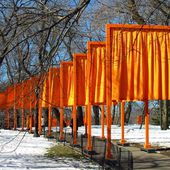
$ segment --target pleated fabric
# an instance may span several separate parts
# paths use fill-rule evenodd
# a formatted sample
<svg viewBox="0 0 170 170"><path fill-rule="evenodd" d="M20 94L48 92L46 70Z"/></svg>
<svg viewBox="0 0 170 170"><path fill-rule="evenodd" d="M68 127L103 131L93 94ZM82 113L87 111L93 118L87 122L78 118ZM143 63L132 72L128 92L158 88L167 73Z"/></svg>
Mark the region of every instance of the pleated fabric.
<svg viewBox="0 0 170 170"><path fill-rule="evenodd" d="M1 92L0 93L0 107L1 109L5 109L6 107L6 99L7 101L6 97L7 98L5 93Z"/></svg>
<svg viewBox="0 0 170 170"><path fill-rule="evenodd" d="M40 99L41 97L41 105L43 108L47 108L49 105L49 104L53 107L59 107L60 105L60 69L58 68L49 68L49 69L45 76L42 87L41 95Z"/></svg>
<svg viewBox="0 0 170 170"><path fill-rule="evenodd" d="M61 62L60 67L60 105L61 107L66 106L73 106L74 102L74 89L73 72L73 62Z"/></svg>
<svg viewBox="0 0 170 170"><path fill-rule="evenodd" d="M111 69L111 76L110 80L111 86L111 100L156 100L160 99L165 100L170 99L170 88L169 84L170 78L170 39L170 27L164 26L151 26L129 25L123 25L109 24L106 26L107 32L107 59L111 64L111 68L105 68L107 69Z"/></svg>
<svg viewBox="0 0 170 170"><path fill-rule="evenodd" d="M7 104L5 104L7 108L9 108L13 106L14 102L14 90L13 86L11 86L7 87L7 89L5 90L6 98L6 102L5 103Z"/></svg>
<svg viewBox="0 0 170 170"><path fill-rule="evenodd" d="M104 42L88 42L87 45L87 85L86 89L87 93L86 105L89 102L94 105L103 104L105 103L106 99L106 89L106 66L106 46Z"/></svg>
<svg viewBox="0 0 170 170"><path fill-rule="evenodd" d="M74 105L78 105L81 106L85 105L86 97L86 84L87 80L86 82L87 77L86 72L87 74L87 55L85 54L74 54L73 57L73 73L74 89Z"/></svg>

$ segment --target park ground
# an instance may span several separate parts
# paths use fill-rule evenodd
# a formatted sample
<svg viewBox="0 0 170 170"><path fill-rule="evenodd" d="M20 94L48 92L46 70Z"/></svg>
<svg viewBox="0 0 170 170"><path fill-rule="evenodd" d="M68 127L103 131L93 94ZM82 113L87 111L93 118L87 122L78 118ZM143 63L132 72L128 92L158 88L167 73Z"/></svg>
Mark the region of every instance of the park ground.
<svg viewBox="0 0 170 170"><path fill-rule="evenodd" d="M16 131L10 130L6 130L0 129L0 170L6 170L19 169L17 170L24 169L37 170L41 169L46 170L54 169L59 170L94 169L102 169L98 164L93 162L88 159L81 157L82 158L69 157L67 158L62 156L58 157L46 157L49 148L51 148L57 145L59 146L62 145L53 140L49 140L43 136L36 138L32 136L34 135L27 132ZM134 163L134 169L146 169L148 170L153 169L157 169L164 170L169 169L170 165L170 150L169 152L170 144L170 130L161 131L159 126L150 126L150 142L152 147L165 149L162 151L158 151L155 153L148 153L140 150L140 148L143 144L145 140L145 132L144 127L141 129L139 129L139 125L130 125L125 127L125 137L127 142L131 143L131 147L125 147L133 153ZM116 140L120 139L120 126L112 126L112 139ZM101 136L101 126L92 126L92 134L96 136ZM84 133L84 127L80 127L78 131L80 133ZM71 131L69 127L67 127L67 131Z"/></svg>

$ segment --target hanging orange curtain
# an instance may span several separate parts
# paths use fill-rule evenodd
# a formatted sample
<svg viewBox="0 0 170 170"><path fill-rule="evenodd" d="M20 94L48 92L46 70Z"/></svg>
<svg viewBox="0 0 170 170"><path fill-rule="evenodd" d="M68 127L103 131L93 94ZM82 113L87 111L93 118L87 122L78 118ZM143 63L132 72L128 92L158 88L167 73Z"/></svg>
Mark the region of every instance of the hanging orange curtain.
<svg viewBox="0 0 170 170"><path fill-rule="evenodd" d="M0 92L0 109L5 109L6 107L6 99L7 101L6 93L4 92Z"/></svg>
<svg viewBox="0 0 170 170"><path fill-rule="evenodd" d="M7 95L6 103L6 107L10 108L13 107L14 99L14 90L13 86L11 86L7 87L7 89L5 91L6 97Z"/></svg>
<svg viewBox="0 0 170 170"><path fill-rule="evenodd" d="M60 106L60 68L49 68L51 72L51 81L50 96L49 95L49 73L50 72L46 73L44 82L43 83L42 88L41 97L40 97L42 101L42 107L47 108L49 103L53 106L55 107Z"/></svg>
<svg viewBox="0 0 170 170"><path fill-rule="evenodd" d="M23 83L23 102L24 100L23 104L24 103L23 107L24 105L24 109L29 109L30 99L31 92L30 91L30 83L31 83L29 79L27 81L26 79Z"/></svg>
<svg viewBox="0 0 170 170"><path fill-rule="evenodd" d="M48 94L49 90L49 85L48 81L49 73L45 73L48 75L45 75L45 78L43 83L41 97L40 97L42 102L41 103L41 104L43 108L47 108L48 106L49 96L49 92Z"/></svg>
<svg viewBox="0 0 170 170"><path fill-rule="evenodd" d="M62 85L61 89L63 94L62 95L62 99L60 100L63 100L63 106L73 106L74 100L74 91L73 84L74 86L73 77L73 62L61 62L61 65L62 69L60 70L62 73L62 78L60 78L60 84L62 84Z"/></svg>
<svg viewBox="0 0 170 170"><path fill-rule="evenodd" d="M86 65L87 63L87 55L85 54L74 54L73 57L73 71L75 75L75 80L71 80L74 81L75 85L76 86L74 90L75 94L75 105L80 105L78 106L83 105L81 106L85 105L86 95L86 90L85 92L86 86L86 75L87 69L86 71L87 67Z"/></svg>
<svg viewBox="0 0 170 170"><path fill-rule="evenodd" d="M50 68L51 70L51 75L52 73L51 78L51 102L52 106L57 107L61 106L60 105L60 69L58 68Z"/></svg>
<svg viewBox="0 0 170 170"><path fill-rule="evenodd" d="M28 82L30 81L27 80L21 83L23 83L23 105L24 109L29 109L29 103L28 105L29 101L28 103L29 99L29 96L28 98L29 94L29 83Z"/></svg>
<svg viewBox="0 0 170 170"><path fill-rule="evenodd" d="M77 113L76 109L77 105L85 105L85 98L86 94L85 90L86 76L86 61L87 57L86 54L74 54L73 57L73 73L72 78L73 84L74 98L72 111L73 125L73 144L77 145L77 123L78 125L77 118Z"/></svg>
<svg viewBox="0 0 170 170"><path fill-rule="evenodd" d="M111 77L110 81L112 92L111 100L156 100L160 99L165 100L170 99L170 85L169 87L170 80L170 41L170 27L166 26L155 26L127 25L109 24L106 26L107 32L107 59L111 64ZM109 70L109 67L105 68Z"/></svg>
<svg viewBox="0 0 170 170"><path fill-rule="evenodd" d="M106 101L106 93L105 95L106 85L106 63L105 55L106 51L106 46L104 42L88 42L87 45L87 85L87 92L89 96L89 100L91 104L104 104ZM87 103L88 103L87 99L86 102Z"/></svg>
<svg viewBox="0 0 170 170"><path fill-rule="evenodd" d="M21 108L21 97L22 99L21 94L21 90L20 85L22 84L15 84L15 89L16 87L15 91L16 91L15 93L15 97L14 96L14 85L12 85L6 88L6 89L3 94L6 96L4 100L6 101L4 103L5 107L10 108L14 106L14 97L15 99L15 102L16 108Z"/></svg>

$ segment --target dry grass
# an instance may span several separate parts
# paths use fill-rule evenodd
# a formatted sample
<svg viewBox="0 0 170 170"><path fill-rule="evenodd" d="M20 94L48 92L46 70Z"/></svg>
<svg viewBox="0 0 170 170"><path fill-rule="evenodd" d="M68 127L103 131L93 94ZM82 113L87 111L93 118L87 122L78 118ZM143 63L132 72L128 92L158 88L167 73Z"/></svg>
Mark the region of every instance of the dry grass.
<svg viewBox="0 0 170 170"><path fill-rule="evenodd" d="M61 157L74 158L78 159L82 158L82 155L78 153L73 149L67 146L61 145L63 144L59 144L47 150L47 154L46 152L45 156L53 158L56 157Z"/></svg>

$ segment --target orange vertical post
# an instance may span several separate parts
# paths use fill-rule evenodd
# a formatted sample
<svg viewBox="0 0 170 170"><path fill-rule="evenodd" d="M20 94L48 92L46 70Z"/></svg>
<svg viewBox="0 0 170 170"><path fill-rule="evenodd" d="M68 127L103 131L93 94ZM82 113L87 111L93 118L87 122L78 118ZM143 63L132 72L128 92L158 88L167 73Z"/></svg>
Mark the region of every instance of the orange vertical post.
<svg viewBox="0 0 170 170"><path fill-rule="evenodd" d="M92 150L92 146L91 135L91 104L90 103L87 105L88 109L88 120L87 124L88 126L87 127L88 137L87 150L91 151Z"/></svg>
<svg viewBox="0 0 170 170"><path fill-rule="evenodd" d="M106 156L108 159L111 158L112 154L111 156L111 105L107 105L107 149Z"/></svg>
<svg viewBox="0 0 170 170"><path fill-rule="evenodd" d="M63 107L60 107L60 140L62 141L64 139L63 132L63 122L64 118L63 120L64 116L64 111Z"/></svg>
<svg viewBox="0 0 170 170"><path fill-rule="evenodd" d="M125 114L124 113L124 108L125 104L123 100L121 103L121 137L120 144L123 144L121 145L125 144L126 140L125 142L124 135L124 118Z"/></svg>
<svg viewBox="0 0 170 170"><path fill-rule="evenodd" d="M32 109L30 105L29 114L29 133L32 133L32 122L33 124L32 119ZM31 102L30 100L30 104L31 106Z"/></svg>
<svg viewBox="0 0 170 170"><path fill-rule="evenodd" d="M76 116L77 118L76 111L76 105L73 105L73 114L72 112L73 116L73 143L74 145L77 144L77 120Z"/></svg>
<svg viewBox="0 0 170 170"><path fill-rule="evenodd" d="M63 101L64 103L63 98L63 66L61 63L60 72L60 139L61 141L64 140L63 131L63 121L64 119L63 120L64 116L64 106L62 105L64 105Z"/></svg>
<svg viewBox="0 0 170 170"><path fill-rule="evenodd" d="M52 118L51 119L52 115L51 116L52 112L52 108L50 104L49 103L48 110L48 137L51 137L52 136L51 132L51 128Z"/></svg>
<svg viewBox="0 0 170 170"><path fill-rule="evenodd" d="M39 124L38 132L39 130L39 135L43 134L42 133L42 126L41 122L42 114L42 105L41 104L42 100L39 100L38 115L39 113L38 119L39 117L39 123L38 126Z"/></svg>
<svg viewBox="0 0 170 170"><path fill-rule="evenodd" d="M105 125L104 120L104 105L102 105L101 108L101 127L102 133L101 138L104 139L105 138L104 133L104 123Z"/></svg>
<svg viewBox="0 0 170 170"><path fill-rule="evenodd" d="M90 60L87 60L87 72L86 76L88 77L87 80L87 89L86 94L87 100L86 104L87 102L87 107L86 105L87 109L87 149L88 151L92 151L92 147L91 134L91 110L90 95L90 78L89 80L90 76L90 67L89 67L91 63L90 64ZM87 43L87 49L90 49L90 45L91 44ZM90 54L90 50L87 51L87 56L91 55Z"/></svg>
<svg viewBox="0 0 170 170"><path fill-rule="evenodd" d="M107 114L107 143L106 158L110 159L112 155L111 154L111 112L112 96L112 83L111 85L112 79L112 68L111 70L112 66L111 56L110 47L110 43L109 38L110 40L111 34L110 29L106 27L106 98Z"/></svg>
<svg viewBox="0 0 170 170"><path fill-rule="evenodd" d="M22 113L22 123L21 130L24 130L24 121L25 123L24 118L25 120L24 113L24 109L23 107L21 111Z"/></svg>
<svg viewBox="0 0 170 170"><path fill-rule="evenodd" d="M31 94L32 90L31 81L30 83L30 93L29 100L30 98L29 107L29 133L32 133L32 122L33 124L32 119L32 100L31 96L32 92Z"/></svg>
<svg viewBox="0 0 170 170"><path fill-rule="evenodd" d="M84 120L85 130L85 135L87 135L87 126L88 116L87 115L88 111L88 107L86 105L85 107L85 114L84 118L85 122Z"/></svg>
<svg viewBox="0 0 170 170"><path fill-rule="evenodd" d="M76 109L77 101L77 66L76 61L76 57L74 54L73 58L74 56L73 61L73 80L74 84L73 82L74 88L73 86L74 90L74 95L73 110L73 143L74 145L77 144L77 113Z"/></svg>
<svg viewBox="0 0 170 170"><path fill-rule="evenodd" d="M24 97L23 86L23 82L22 85L22 108L21 113L22 111L21 115L22 113L22 129L20 130L24 130L24 118L25 120L24 115Z"/></svg>
<svg viewBox="0 0 170 170"><path fill-rule="evenodd" d="M145 141L144 148L147 149L151 148L151 146L149 142L149 116L148 105L148 101L145 101Z"/></svg>
<svg viewBox="0 0 170 170"><path fill-rule="evenodd" d="M16 85L14 85L14 104L13 108L14 116L14 130L16 130L17 126L17 122L16 118L17 120L16 109Z"/></svg>
<svg viewBox="0 0 170 170"><path fill-rule="evenodd" d="M51 91L52 91L51 87L52 75L51 76L52 73L50 68L49 71L49 75L48 80L49 78L48 84L49 82L49 89L48 94L49 98L48 111L48 135L49 137L53 134L51 134L51 130L52 116L51 100L52 96Z"/></svg>

